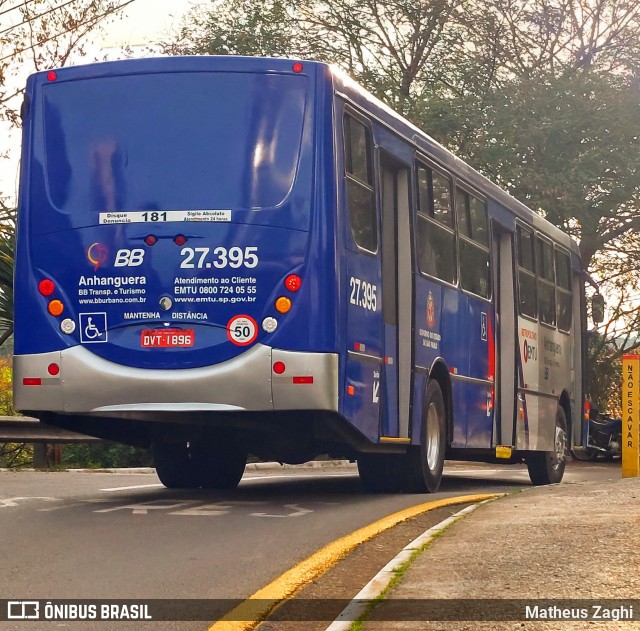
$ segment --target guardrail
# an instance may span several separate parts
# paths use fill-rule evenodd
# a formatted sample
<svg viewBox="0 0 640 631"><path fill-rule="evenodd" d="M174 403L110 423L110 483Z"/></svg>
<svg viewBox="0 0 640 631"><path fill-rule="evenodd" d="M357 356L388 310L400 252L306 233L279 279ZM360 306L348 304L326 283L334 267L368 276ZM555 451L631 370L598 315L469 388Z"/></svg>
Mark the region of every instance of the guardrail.
<svg viewBox="0 0 640 631"><path fill-rule="evenodd" d="M51 444L74 443L85 443L104 442L99 438L92 437L42 423L37 419L29 417L0 416L0 443L36 443Z"/></svg>

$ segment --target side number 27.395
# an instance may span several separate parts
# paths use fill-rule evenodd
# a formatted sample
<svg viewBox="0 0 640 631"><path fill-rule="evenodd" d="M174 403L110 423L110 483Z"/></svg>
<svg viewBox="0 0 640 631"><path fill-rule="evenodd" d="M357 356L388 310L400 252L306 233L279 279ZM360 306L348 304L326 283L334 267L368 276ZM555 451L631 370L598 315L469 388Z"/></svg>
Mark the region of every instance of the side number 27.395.
<svg viewBox="0 0 640 631"><path fill-rule="evenodd" d="M350 304L352 304L371 311L376 311L377 303L377 286L366 281L354 277L350 277Z"/></svg>

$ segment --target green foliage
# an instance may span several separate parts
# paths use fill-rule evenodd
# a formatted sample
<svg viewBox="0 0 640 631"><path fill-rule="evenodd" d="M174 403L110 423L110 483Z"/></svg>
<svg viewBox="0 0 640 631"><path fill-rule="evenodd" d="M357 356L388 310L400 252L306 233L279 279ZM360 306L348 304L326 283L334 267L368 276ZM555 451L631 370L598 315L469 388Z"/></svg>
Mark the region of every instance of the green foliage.
<svg viewBox="0 0 640 631"><path fill-rule="evenodd" d="M15 411L13 408L12 385L12 371L11 358L5 357L0 357L0 415L5 416L11 416L15 415Z"/></svg>
<svg viewBox="0 0 640 631"><path fill-rule="evenodd" d="M15 258L15 211L11 208L0 213L0 327L5 328L10 332L13 328L13 274Z"/></svg>
<svg viewBox="0 0 640 631"><path fill-rule="evenodd" d="M33 459L33 446L28 444L10 443L0 444L0 468L18 468L27 466L31 466ZM0 415L7 416L11 416L15 414L13 407L12 390L12 376L11 359L3 356L0 360Z"/></svg>
<svg viewBox="0 0 640 631"><path fill-rule="evenodd" d="M29 444L13 443L0 444L0 468L18 468L31 467L33 462L33 445Z"/></svg>
<svg viewBox="0 0 640 631"><path fill-rule="evenodd" d="M614 345L608 342L605 336L594 332L587 338L587 369L586 380L589 385L589 395L592 403L598 410L616 415L619 415L622 409L621 394L622 364L619 349Z"/></svg>
<svg viewBox="0 0 640 631"><path fill-rule="evenodd" d="M153 465L150 451L119 444L109 443L101 444L80 444L64 445L62 449L61 466L68 468L108 468L131 467L148 467Z"/></svg>

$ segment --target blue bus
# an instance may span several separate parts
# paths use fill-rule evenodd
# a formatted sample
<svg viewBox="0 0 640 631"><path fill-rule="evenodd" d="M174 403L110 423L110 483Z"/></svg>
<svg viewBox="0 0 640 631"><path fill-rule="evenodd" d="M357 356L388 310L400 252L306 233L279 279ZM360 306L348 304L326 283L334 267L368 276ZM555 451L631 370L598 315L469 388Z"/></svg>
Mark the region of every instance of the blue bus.
<svg viewBox="0 0 640 631"><path fill-rule="evenodd" d="M15 281L15 408L53 425L153 450L158 476L167 487L232 489L239 483L249 454L261 459L300 464L320 455L356 460L363 486L370 491L433 492L439 488L445 459L526 463L534 485L561 481L567 448L582 439L584 282L576 245L568 236L504 192L332 66L316 62L279 59L205 56L117 61L40 72L29 77L22 111L23 133Z"/></svg>

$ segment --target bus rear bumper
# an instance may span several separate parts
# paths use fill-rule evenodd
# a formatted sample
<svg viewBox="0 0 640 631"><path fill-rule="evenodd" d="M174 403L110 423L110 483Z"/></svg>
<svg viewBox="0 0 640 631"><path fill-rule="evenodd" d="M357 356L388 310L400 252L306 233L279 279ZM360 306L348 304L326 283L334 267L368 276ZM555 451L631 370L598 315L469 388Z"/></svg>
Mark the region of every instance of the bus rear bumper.
<svg viewBox="0 0 640 631"><path fill-rule="evenodd" d="M338 358L337 354L282 351L258 344L240 356L214 366L176 370L156 370L127 367L102 359L81 346L43 354L14 356L14 408L20 410L118 417L126 417L132 412L241 412L301 409L338 411ZM272 369L276 362L284 363L285 371L277 375ZM59 373L51 376L49 368L51 364L59 365Z"/></svg>

